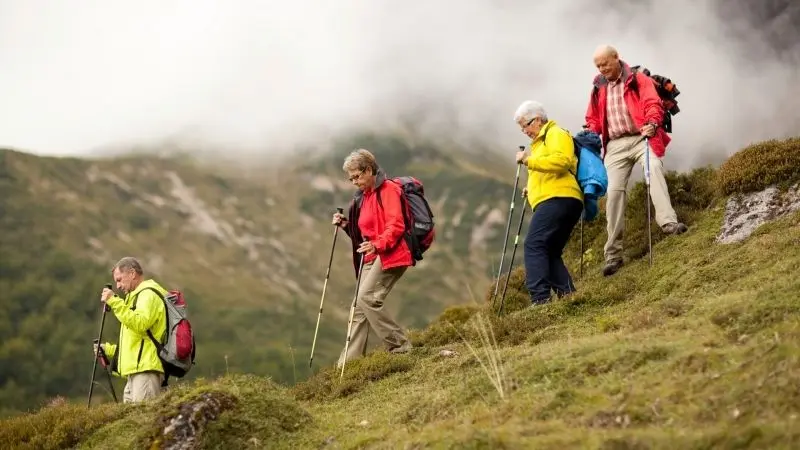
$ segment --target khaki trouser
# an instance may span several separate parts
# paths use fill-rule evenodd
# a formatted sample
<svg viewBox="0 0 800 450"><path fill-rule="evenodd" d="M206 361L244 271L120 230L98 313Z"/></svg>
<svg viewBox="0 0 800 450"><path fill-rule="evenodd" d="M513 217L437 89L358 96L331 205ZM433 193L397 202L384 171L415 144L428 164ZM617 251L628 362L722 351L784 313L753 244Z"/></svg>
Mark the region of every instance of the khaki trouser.
<svg viewBox="0 0 800 450"><path fill-rule="evenodd" d="M156 372L142 372L129 375L123 393L123 403L136 403L156 397L160 393L163 380L163 374Z"/></svg>
<svg viewBox="0 0 800 450"><path fill-rule="evenodd" d="M633 166L638 162L644 167L645 161L644 157L646 145L643 136L637 135L623 137L607 142L604 162L608 175L608 196L606 204L607 224L607 240L604 250L606 261L622 259L623 245L623 233L625 225L625 211L627 202L626 189ZM655 221L660 226L677 221L677 216L671 204L661 159L655 156L651 149L649 160L651 185L650 192L653 205L655 209Z"/></svg>
<svg viewBox="0 0 800 450"><path fill-rule="evenodd" d="M348 344L347 361L366 354L368 336L371 327L383 342L387 350L394 352L400 352L409 349L411 345L407 337L399 325L387 313L383 308L384 301L396 282L405 272L408 267L398 267L387 270L382 270L380 258L376 258L373 262L364 264L356 305L353 318L350 343ZM344 348L336 365L341 366L343 362Z"/></svg>

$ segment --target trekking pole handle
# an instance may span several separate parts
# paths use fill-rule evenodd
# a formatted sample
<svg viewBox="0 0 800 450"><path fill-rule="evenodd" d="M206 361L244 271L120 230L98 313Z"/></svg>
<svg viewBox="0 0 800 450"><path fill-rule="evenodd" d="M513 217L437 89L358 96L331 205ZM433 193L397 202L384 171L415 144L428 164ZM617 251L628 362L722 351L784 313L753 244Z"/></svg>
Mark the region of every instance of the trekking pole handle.
<svg viewBox="0 0 800 450"><path fill-rule="evenodd" d="M111 284L110 283L106 283L105 285L104 283L104 287L113 291L113 288ZM104 310L106 311L110 311L110 307L108 305L104 303Z"/></svg>
<svg viewBox="0 0 800 450"><path fill-rule="evenodd" d="M338 213L341 214L343 214L344 210L343 212L343 208L339 207L336 208Z"/></svg>
<svg viewBox="0 0 800 450"><path fill-rule="evenodd" d="M518 147L518 151L520 152L524 152L525 150L525 146L523 145L519 145ZM518 168L519 170L519 166L523 165L522 164L521 162L517 162Z"/></svg>
<svg viewBox="0 0 800 450"><path fill-rule="evenodd" d="M97 351L96 358L99 358L100 361L104 368L105 367L109 364L109 362L108 357L107 357L103 348L98 339L93 339L93 344L97 344Z"/></svg>

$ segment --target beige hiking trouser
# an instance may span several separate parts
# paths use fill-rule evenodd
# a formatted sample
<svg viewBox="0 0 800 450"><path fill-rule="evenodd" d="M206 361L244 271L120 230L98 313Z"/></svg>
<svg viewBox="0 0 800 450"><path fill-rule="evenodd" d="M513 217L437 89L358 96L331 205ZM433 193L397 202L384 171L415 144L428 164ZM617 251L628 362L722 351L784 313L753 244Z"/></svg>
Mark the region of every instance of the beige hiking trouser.
<svg viewBox="0 0 800 450"><path fill-rule="evenodd" d="M406 350L411 347L409 340L399 325L387 313L383 308L384 301L396 282L406 271L408 267L398 267L383 271L379 257L372 262L364 264L352 323L351 338L347 351L347 361L365 355L367 347L367 339L371 327L383 342L387 350L396 352ZM343 364L344 348L337 363L338 367Z"/></svg>
<svg viewBox="0 0 800 450"><path fill-rule="evenodd" d="M645 161L644 154L646 146L644 137L639 135L621 137L607 142L604 163L608 176L608 184L606 208L607 222L607 241L604 248L606 262L623 258L623 233L625 225L625 213L627 202L626 189L633 166L638 162L644 169ZM655 209L655 221L660 226L677 221L677 216L671 204L664 173L662 160L654 155L650 149L649 165L650 169L650 191L652 203Z"/></svg>
<svg viewBox="0 0 800 450"><path fill-rule="evenodd" d="M160 393L163 380L163 374L153 371L142 372L129 375L123 393L123 403L136 403L156 397Z"/></svg>

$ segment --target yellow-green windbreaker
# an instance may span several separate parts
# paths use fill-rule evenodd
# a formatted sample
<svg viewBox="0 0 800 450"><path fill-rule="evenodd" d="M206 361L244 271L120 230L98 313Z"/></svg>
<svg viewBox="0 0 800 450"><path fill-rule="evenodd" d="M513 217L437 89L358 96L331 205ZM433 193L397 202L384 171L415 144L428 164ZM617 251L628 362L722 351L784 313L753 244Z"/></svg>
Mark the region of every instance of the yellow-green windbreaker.
<svg viewBox="0 0 800 450"><path fill-rule="evenodd" d="M146 371L164 371L155 346L145 332L149 329L158 342L164 342L166 330L166 313L164 304L157 294L148 288L154 288L165 296L169 292L152 279L143 281L123 299L115 295L107 300L107 304L121 323L119 338L119 345L104 343L103 348L110 361L118 357L115 374L124 377L133 374ZM136 309L132 310L134 299L136 299Z"/></svg>
<svg viewBox="0 0 800 450"><path fill-rule="evenodd" d="M541 202L554 197L571 197L583 201L583 195L576 177L577 167L577 161L571 136L567 131L557 125L555 121L551 120L544 124L536 137L531 144L530 154L527 160L528 175L527 188L527 197L531 208L535 208Z"/></svg>

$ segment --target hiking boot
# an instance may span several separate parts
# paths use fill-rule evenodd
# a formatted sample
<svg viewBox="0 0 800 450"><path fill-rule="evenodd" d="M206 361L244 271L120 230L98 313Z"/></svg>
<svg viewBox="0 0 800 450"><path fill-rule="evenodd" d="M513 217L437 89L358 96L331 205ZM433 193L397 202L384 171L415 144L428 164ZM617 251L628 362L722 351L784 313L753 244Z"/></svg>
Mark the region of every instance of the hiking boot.
<svg viewBox="0 0 800 450"><path fill-rule="evenodd" d="M613 260L607 261L602 271L603 276L607 277L612 275L616 273L623 265L623 259L615 259Z"/></svg>
<svg viewBox="0 0 800 450"><path fill-rule="evenodd" d="M534 308L538 306L544 305L551 302L552 300L552 295L549 297L544 299L534 300L536 299L531 299L531 304L528 308Z"/></svg>
<svg viewBox="0 0 800 450"><path fill-rule="evenodd" d="M679 222L672 222L662 226L662 230L665 234L672 235L679 235L687 231L688 227L684 224Z"/></svg>
<svg viewBox="0 0 800 450"><path fill-rule="evenodd" d="M389 352L389 353L394 354L401 354L408 353L413 347L413 346L410 342L406 344L399 347L392 348Z"/></svg>

